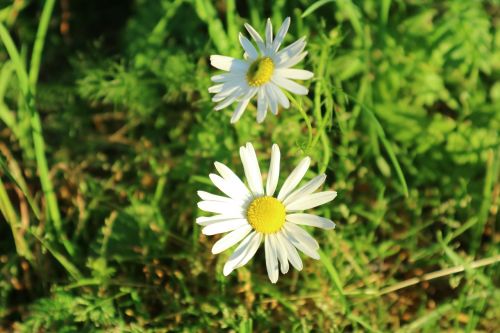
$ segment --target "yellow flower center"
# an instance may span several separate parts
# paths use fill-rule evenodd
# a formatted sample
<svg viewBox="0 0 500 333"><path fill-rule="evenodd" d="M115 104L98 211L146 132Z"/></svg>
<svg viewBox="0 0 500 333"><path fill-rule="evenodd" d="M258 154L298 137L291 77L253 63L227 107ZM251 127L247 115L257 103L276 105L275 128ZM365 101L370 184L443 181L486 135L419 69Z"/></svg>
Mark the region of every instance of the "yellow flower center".
<svg viewBox="0 0 500 333"><path fill-rule="evenodd" d="M247 219L251 226L258 232L266 234L271 234L279 231L282 227L285 221L286 212L285 211L285 207L280 201L273 197L268 196L265 196L254 199L247 208Z"/></svg>
<svg viewBox="0 0 500 333"><path fill-rule="evenodd" d="M263 57L256 60L250 65L246 75L247 81L249 85L255 87L260 86L266 83L271 79L274 69L274 64L271 58L267 57Z"/></svg>

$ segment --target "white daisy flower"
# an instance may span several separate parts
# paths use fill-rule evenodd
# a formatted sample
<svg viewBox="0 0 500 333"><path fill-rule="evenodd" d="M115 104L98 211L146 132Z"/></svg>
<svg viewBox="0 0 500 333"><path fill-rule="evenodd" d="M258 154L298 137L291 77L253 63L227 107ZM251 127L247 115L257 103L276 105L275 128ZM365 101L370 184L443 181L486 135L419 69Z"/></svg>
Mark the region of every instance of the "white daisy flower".
<svg viewBox="0 0 500 333"><path fill-rule="evenodd" d="M243 60L221 55L211 55L210 60L213 67L229 72L211 77L211 80L217 84L209 88L209 93L216 93L212 100L219 103L215 106L216 111L227 107L233 103L239 102L231 118L231 124L238 121L252 98L257 94L257 122L261 123L265 119L268 107L275 116L278 112L278 104L287 109L291 105L288 99L281 89L282 88L298 95L305 95L309 92L307 88L290 79L305 80L313 78L313 73L306 70L291 68L301 61L308 53L303 51L306 45L305 36L278 52L290 25L290 17L285 19L274 39L272 25L270 19L267 20L265 36L265 42L251 25L245 23L245 27L257 45L257 49L245 36L240 33L239 40L245 52Z"/></svg>
<svg viewBox="0 0 500 333"><path fill-rule="evenodd" d="M296 189L309 167L310 157L304 158L284 182L278 194L274 196L278 184L280 164L280 151L277 145L273 145L267 181L264 189L257 157L252 145L248 143L240 149L240 155L248 184L248 188L237 175L222 163L215 162L215 166L219 174L209 174L214 185L227 196L217 195L202 191L197 192L202 200L198 204L199 209L219 215L197 218L196 222L203 227L202 232L206 235L229 233L213 244L212 253L217 254L242 241L225 264L222 273L226 276L235 269L244 266L254 255L264 240L265 256L268 275L272 283L277 283L280 267L283 275L289 271L289 263L298 270L302 269L302 261L296 249L315 259L320 259L318 254L319 244L299 224L327 229L332 229L336 226L331 220L314 215L302 213L302 211L319 206L333 200L337 194L334 190L314 193L324 182L327 176L323 174L314 178L301 187Z"/></svg>

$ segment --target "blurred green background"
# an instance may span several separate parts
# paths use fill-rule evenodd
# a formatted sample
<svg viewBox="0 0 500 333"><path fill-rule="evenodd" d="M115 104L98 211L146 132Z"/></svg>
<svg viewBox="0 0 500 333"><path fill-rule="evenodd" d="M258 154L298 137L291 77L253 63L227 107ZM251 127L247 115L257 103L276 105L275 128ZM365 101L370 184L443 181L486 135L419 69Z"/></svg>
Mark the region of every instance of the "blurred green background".
<svg viewBox="0 0 500 333"><path fill-rule="evenodd" d="M93 0L0 0L0 332L500 332L499 254L500 138L500 1L447 0L313 1ZM324 171L328 176L325 187L340 192L335 202L316 211L338 223L334 231L309 230L319 242L323 253L320 261L304 258L304 270L290 272L272 286L267 277L262 248L249 264L225 278L221 270L231 251L215 256L209 252L216 238L203 236L194 221L198 215L196 190L215 191L208 180L214 161L222 161L243 175L237 148L249 140L256 146L262 169L266 171L272 142L278 143L283 154L282 179L305 154L314 160L306 179ZM210 76L218 72L209 65L210 54L242 55L237 36L247 21L262 33L268 16L276 29L287 15L293 20L285 44L307 35L309 55L300 66L315 73L308 96L296 99L307 115L303 117L295 105L259 125L255 121L255 106L249 107L237 126L228 124L233 107L215 113L209 96ZM399 282L418 277L425 281L406 287ZM422 274L446 269L438 279ZM445 271L451 267L465 268L465 272Z"/></svg>

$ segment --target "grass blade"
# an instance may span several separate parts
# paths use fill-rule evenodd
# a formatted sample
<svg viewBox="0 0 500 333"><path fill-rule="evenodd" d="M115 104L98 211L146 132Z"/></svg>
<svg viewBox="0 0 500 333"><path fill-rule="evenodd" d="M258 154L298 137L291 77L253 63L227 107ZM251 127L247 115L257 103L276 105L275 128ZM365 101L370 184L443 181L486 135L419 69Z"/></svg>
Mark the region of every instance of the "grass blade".
<svg viewBox="0 0 500 333"><path fill-rule="evenodd" d="M69 253L74 253L71 245L63 233L62 228L62 223L57 200L49 174L49 170L45 152L45 143L43 138L41 121L39 115L36 111L34 97L30 89L30 81L34 86L38 77L39 68L33 70L29 80L27 73L17 49L7 29L0 22L0 38L5 46L13 64L19 81L19 85L24 98L25 105L28 109L30 116L30 122L32 129L33 142L35 149L35 156L41 184L46 198L48 210L48 216L58 236L58 239L61 239ZM53 9L53 0L49 0L45 4L42 16L44 21L40 24L34 51L33 58L35 59L32 63L36 66L40 66L40 60L43 49L43 42L38 38L45 37L51 10L47 15L47 11Z"/></svg>
<svg viewBox="0 0 500 333"><path fill-rule="evenodd" d="M421 332L423 328L435 329L435 322L440 318L441 318L449 312L454 309L459 305L459 301L453 301L440 306L426 314L421 317L413 322L400 328L397 333ZM488 297L498 297L499 292L494 292L493 295L486 293L478 293L471 295L466 296L465 300L461 301L462 302L462 306L476 302L481 299Z"/></svg>
<svg viewBox="0 0 500 333"><path fill-rule="evenodd" d="M343 288L343 284L340 279L338 272L332 264L330 258L328 258L324 252L320 250L317 251L320 255L320 260L324 266L327 271L329 276L334 284L335 287L342 297L343 298L345 304L345 293Z"/></svg>
<svg viewBox="0 0 500 333"><path fill-rule="evenodd" d="M78 268L74 265L61 253L54 248L47 242L43 239L39 237L36 233L28 229L31 235L37 239L45 249L47 249L58 262L60 263L73 279L77 281L82 279L83 277Z"/></svg>
<svg viewBox="0 0 500 333"><path fill-rule="evenodd" d="M385 149L388 155L395 170L400 183L401 183L405 197L409 196L407 183L405 177L398 160L389 141L387 140L384 129L376 117L373 111L355 98L350 95L346 95L351 99L356 102L367 115L369 117L373 124L377 134Z"/></svg>
<svg viewBox="0 0 500 333"><path fill-rule="evenodd" d="M321 7L329 3L334 2L336 1L334 0L322 0L318 1L308 7L301 16L303 18L307 17L308 16Z"/></svg>
<svg viewBox="0 0 500 333"><path fill-rule="evenodd" d="M471 242L471 249L473 252L477 251L481 242L481 236L488 221L489 212L493 198L492 194L500 169L500 148L494 154L493 150L488 151L486 166L486 175L484 179L483 194L478 216L479 220L473 231L473 238Z"/></svg>
<svg viewBox="0 0 500 333"><path fill-rule="evenodd" d="M0 210L5 219L9 225L11 229L15 244L18 255L25 257L28 261L32 261L34 257L22 233L21 234L22 227L19 219L11 202L1 177L0 178Z"/></svg>
<svg viewBox="0 0 500 333"><path fill-rule="evenodd" d="M41 61L42 54L49 23L51 18L55 2L55 0L46 0L43 8L41 17L36 36L35 42L33 48L32 56L30 66L29 78L29 82L32 94L35 94L36 86L38 79L40 69Z"/></svg>
<svg viewBox="0 0 500 333"><path fill-rule="evenodd" d="M9 33L3 24L0 21L0 38L5 47L14 66L18 79L21 90L25 98L28 94L28 77L27 72L16 47Z"/></svg>
<svg viewBox="0 0 500 333"><path fill-rule="evenodd" d="M32 197L27 188L26 183L24 180L18 180L16 176L9 171L9 168L7 164L2 155L0 155L0 170L2 170L11 181L14 184L19 188L25 197L37 219L40 219L40 212L38 207L34 201L33 197Z"/></svg>

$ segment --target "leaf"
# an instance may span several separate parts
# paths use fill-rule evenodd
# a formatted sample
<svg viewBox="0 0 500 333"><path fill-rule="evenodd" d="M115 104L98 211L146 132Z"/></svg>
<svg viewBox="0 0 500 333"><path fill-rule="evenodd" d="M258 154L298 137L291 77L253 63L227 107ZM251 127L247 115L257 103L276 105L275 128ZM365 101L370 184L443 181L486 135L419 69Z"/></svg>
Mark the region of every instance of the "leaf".
<svg viewBox="0 0 500 333"><path fill-rule="evenodd" d="M307 17L308 16L321 7L329 3L337 1L335 0L321 0L319 1L318 1L308 7L301 16L303 18Z"/></svg>

